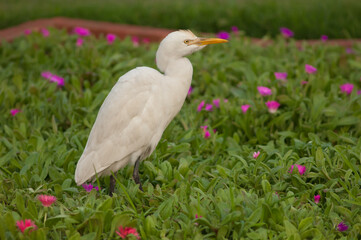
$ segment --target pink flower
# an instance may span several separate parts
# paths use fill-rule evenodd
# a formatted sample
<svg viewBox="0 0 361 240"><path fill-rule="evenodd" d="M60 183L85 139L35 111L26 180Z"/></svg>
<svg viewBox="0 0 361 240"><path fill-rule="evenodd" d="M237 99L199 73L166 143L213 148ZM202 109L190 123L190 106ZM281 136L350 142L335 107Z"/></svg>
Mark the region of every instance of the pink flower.
<svg viewBox="0 0 361 240"><path fill-rule="evenodd" d="M315 195L314 198L315 203L318 204L320 200L321 196L319 195Z"/></svg>
<svg viewBox="0 0 361 240"><path fill-rule="evenodd" d="M292 32L290 29L283 27L282 28L281 26L280 31L283 36L283 37L288 38L290 38L294 36L293 30Z"/></svg>
<svg viewBox="0 0 361 240"><path fill-rule="evenodd" d="M50 34L51 33L47 30L49 29L43 28L42 27L41 32L44 37L48 37Z"/></svg>
<svg viewBox="0 0 361 240"><path fill-rule="evenodd" d="M204 138L207 139L210 137L210 133L207 129L205 132L204 130Z"/></svg>
<svg viewBox="0 0 361 240"><path fill-rule="evenodd" d="M150 39L149 38L145 38L141 41L145 44L149 44L150 43Z"/></svg>
<svg viewBox="0 0 361 240"><path fill-rule="evenodd" d="M203 108L205 104L205 102L203 101L198 105L197 110L199 113Z"/></svg>
<svg viewBox="0 0 361 240"><path fill-rule="evenodd" d="M53 74L50 72L43 72L42 71L41 76L47 79L49 79Z"/></svg>
<svg viewBox="0 0 361 240"><path fill-rule="evenodd" d="M220 99L215 99L214 98L213 103L218 109L220 106L219 102L220 104Z"/></svg>
<svg viewBox="0 0 361 240"><path fill-rule="evenodd" d="M239 30L237 26L233 26L232 25L231 30L234 34L238 34L239 32Z"/></svg>
<svg viewBox="0 0 361 240"><path fill-rule="evenodd" d="M106 37L108 44L113 44L114 40L115 42L116 36L116 35L109 33L106 35Z"/></svg>
<svg viewBox="0 0 361 240"><path fill-rule="evenodd" d="M357 93L357 95L360 95L361 94L361 90L358 90Z"/></svg>
<svg viewBox="0 0 361 240"><path fill-rule="evenodd" d="M337 227L337 230L341 232L349 230L348 229L348 227L343 221L339 223Z"/></svg>
<svg viewBox="0 0 361 240"><path fill-rule="evenodd" d="M20 220L16 222L16 224L19 229L23 234L24 232L27 228L31 228L30 232L36 230L37 228L37 227L34 222L30 219L26 219L24 220Z"/></svg>
<svg viewBox="0 0 361 240"><path fill-rule="evenodd" d="M258 86L257 88L260 94L263 96L271 95L272 94L272 90L269 88L261 86Z"/></svg>
<svg viewBox="0 0 361 240"><path fill-rule="evenodd" d="M27 35L31 34L32 31L29 29L25 29L24 34Z"/></svg>
<svg viewBox="0 0 361 240"><path fill-rule="evenodd" d="M75 27L74 30L75 33L80 36L88 36L90 35L90 31L86 28L79 27Z"/></svg>
<svg viewBox="0 0 361 240"><path fill-rule="evenodd" d="M354 52L355 51L351 48L346 48L346 50L345 50L347 54L353 54Z"/></svg>
<svg viewBox="0 0 361 240"><path fill-rule="evenodd" d="M84 40L82 38L78 38L76 42L76 46L80 47L81 46L83 45Z"/></svg>
<svg viewBox="0 0 361 240"><path fill-rule="evenodd" d="M340 86L341 92L346 93L348 95L350 95L352 93L354 86L354 85L350 83L345 83L347 84L344 84Z"/></svg>
<svg viewBox="0 0 361 240"><path fill-rule="evenodd" d="M308 83L308 81L301 81L301 84L304 85Z"/></svg>
<svg viewBox="0 0 361 240"><path fill-rule="evenodd" d="M193 89L191 85L188 91L188 96L190 96L193 91Z"/></svg>
<svg viewBox="0 0 361 240"><path fill-rule="evenodd" d="M209 127L205 125L200 127L203 131L204 135L204 138L207 139L210 137L210 132L206 129Z"/></svg>
<svg viewBox="0 0 361 240"><path fill-rule="evenodd" d="M139 38L137 36L133 36L132 35L131 40L133 44L133 46L137 47L138 45L139 47Z"/></svg>
<svg viewBox="0 0 361 240"><path fill-rule="evenodd" d="M203 126L200 126L200 128L204 131L209 127L206 125Z"/></svg>
<svg viewBox="0 0 361 240"><path fill-rule="evenodd" d="M241 109L244 114L245 114L250 107L251 106L247 104L245 105L241 105Z"/></svg>
<svg viewBox="0 0 361 240"><path fill-rule="evenodd" d="M56 197L55 196L47 195L40 195L39 194L38 199L42 204L44 207L48 207L52 205L56 200Z"/></svg>
<svg viewBox="0 0 361 240"><path fill-rule="evenodd" d="M224 103L227 103L228 101L228 99L224 99Z"/></svg>
<svg viewBox="0 0 361 240"><path fill-rule="evenodd" d="M94 186L91 184L83 184L82 186L86 191L87 192L91 192L92 189L95 189L96 191L100 191L99 190L98 186Z"/></svg>
<svg viewBox="0 0 361 240"><path fill-rule="evenodd" d="M223 32L219 32L217 35L218 39L219 38L228 40L230 37L229 33L227 32L221 31Z"/></svg>
<svg viewBox="0 0 361 240"><path fill-rule="evenodd" d="M269 112L271 113L275 113L279 107L281 105L276 101L268 101L265 103L268 108Z"/></svg>
<svg viewBox="0 0 361 240"><path fill-rule="evenodd" d="M207 111L212 111L213 107L213 105L211 104L206 104L205 109Z"/></svg>
<svg viewBox="0 0 361 240"><path fill-rule="evenodd" d="M296 165L291 165L291 167L289 171L289 173L292 173L293 172L294 166L296 166L297 167L300 174L301 175L303 175L305 173L306 169L306 167L301 165L297 165L296 163Z"/></svg>
<svg viewBox="0 0 361 240"><path fill-rule="evenodd" d="M258 158L259 154L260 156L260 151L256 152L253 153L253 158L256 158L254 159Z"/></svg>
<svg viewBox="0 0 361 240"><path fill-rule="evenodd" d="M203 217L197 214L195 214L195 219L201 218ZM194 224L198 226L199 225L197 222Z"/></svg>
<svg viewBox="0 0 361 240"><path fill-rule="evenodd" d="M312 74L317 72L317 69L311 65L305 64L305 70L308 74Z"/></svg>
<svg viewBox="0 0 361 240"><path fill-rule="evenodd" d="M22 110L18 109L11 109L10 112L12 116L14 116Z"/></svg>
<svg viewBox="0 0 361 240"><path fill-rule="evenodd" d="M287 73L285 72L275 72L274 74L276 79L281 80L286 80L287 76Z"/></svg>
<svg viewBox="0 0 361 240"><path fill-rule="evenodd" d="M325 42L328 40L328 36L326 35L321 35L321 39L324 43Z"/></svg>
<svg viewBox="0 0 361 240"><path fill-rule="evenodd" d="M42 71L41 76L47 79L51 82L55 82L59 85L57 86L63 86L64 84L64 79L61 77L51 73L52 72L43 72Z"/></svg>
<svg viewBox="0 0 361 240"><path fill-rule="evenodd" d="M139 234L135 228L127 227L119 226L117 231L115 232L123 239L124 239L130 234L134 235L137 239L141 239L140 238Z"/></svg>

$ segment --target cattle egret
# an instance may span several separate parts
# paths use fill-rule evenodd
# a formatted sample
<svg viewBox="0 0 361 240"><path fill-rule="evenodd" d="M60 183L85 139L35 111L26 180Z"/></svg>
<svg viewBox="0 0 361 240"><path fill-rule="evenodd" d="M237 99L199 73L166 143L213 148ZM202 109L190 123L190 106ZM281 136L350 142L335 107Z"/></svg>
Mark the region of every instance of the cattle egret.
<svg viewBox="0 0 361 240"><path fill-rule="evenodd" d="M88 181L94 181L96 177L110 175L110 196L114 190L115 180L112 174L129 164L134 164L133 179L142 191L139 175L139 166L141 161L149 156L155 149L164 131L170 122L180 110L184 102L191 84L193 70L192 65L186 56L202 49L209 44L224 43L228 40L216 38L198 38L190 30L181 30L170 33L162 40L156 54L156 65L163 74L156 70L148 67L138 67L121 76L104 101L100 109L90 134L83 153L78 162L75 173L75 180L78 186Z"/></svg>

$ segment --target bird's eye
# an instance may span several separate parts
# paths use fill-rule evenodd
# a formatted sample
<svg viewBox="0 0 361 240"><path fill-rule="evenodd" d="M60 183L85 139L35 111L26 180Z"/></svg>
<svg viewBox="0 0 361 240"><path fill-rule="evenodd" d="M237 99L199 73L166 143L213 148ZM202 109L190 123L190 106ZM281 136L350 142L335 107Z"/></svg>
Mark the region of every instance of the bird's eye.
<svg viewBox="0 0 361 240"><path fill-rule="evenodd" d="M184 42L185 44L189 44L190 40L185 40Z"/></svg>

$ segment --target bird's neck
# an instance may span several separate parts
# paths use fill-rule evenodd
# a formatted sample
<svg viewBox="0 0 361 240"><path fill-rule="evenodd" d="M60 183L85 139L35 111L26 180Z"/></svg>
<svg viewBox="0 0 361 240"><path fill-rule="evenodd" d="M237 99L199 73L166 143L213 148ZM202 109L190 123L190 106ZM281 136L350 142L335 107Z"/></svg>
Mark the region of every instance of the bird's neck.
<svg viewBox="0 0 361 240"><path fill-rule="evenodd" d="M191 63L188 58L183 57L181 58L173 59L169 59L168 63L164 71L165 76L170 76L168 77L176 78L182 81L191 81L193 72L193 68Z"/></svg>

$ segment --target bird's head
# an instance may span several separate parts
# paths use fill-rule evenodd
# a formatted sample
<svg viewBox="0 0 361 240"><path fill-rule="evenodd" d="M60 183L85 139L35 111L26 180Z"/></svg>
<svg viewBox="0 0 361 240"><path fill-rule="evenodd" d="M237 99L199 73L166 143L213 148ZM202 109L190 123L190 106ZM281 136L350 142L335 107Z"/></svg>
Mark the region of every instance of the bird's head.
<svg viewBox="0 0 361 240"><path fill-rule="evenodd" d="M182 58L183 57L193 53L202 49L207 45L212 44L229 42L227 40L218 38L199 38L193 34L190 30L179 30L169 34L162 40L160 44L156 55L157 59L157 64L161 71L164 71L165 65L165 61L167 62L172 59Z"/></svg>

